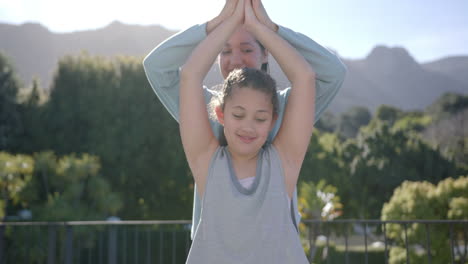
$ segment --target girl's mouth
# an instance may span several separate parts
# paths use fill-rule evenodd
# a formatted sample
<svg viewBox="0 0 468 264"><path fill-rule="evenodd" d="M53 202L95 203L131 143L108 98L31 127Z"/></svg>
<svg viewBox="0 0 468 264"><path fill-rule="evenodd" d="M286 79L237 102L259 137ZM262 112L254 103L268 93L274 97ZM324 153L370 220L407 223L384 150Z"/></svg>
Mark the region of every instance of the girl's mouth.
<svg viewBox="0 0 468 264"><path fill-rule="evenodd" d="M240 136L239 134L238 136L242 142L247 143L247 144L253 142L256 138L256 137Z"/></svg>

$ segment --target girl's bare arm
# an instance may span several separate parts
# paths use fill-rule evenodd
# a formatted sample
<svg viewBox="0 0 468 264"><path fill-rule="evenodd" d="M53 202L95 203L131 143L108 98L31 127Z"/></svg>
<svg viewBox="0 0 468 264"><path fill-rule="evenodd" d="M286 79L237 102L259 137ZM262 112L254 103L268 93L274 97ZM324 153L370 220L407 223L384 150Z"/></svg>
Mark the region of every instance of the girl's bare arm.
<svg viewBox="0 0 468 264"><path fill-rule="evenodd" d="M238 25L242 23L244 16L243 12L244 0L237 0L237 5L232 15L220 24L195 48L183 67L180 74L180 132L183 146L187 160L199 189L200 196L202 194L209 164L209 161L218 144L217 140L213 133L210 125L202 88L202 84L203 80L225 43Z"/></svg>
<svg viewBox="0 0 468 264"><path fill-rule="evenodd" d="M258 21L252 8L252 5L258 5L257 0L246 0L245 11L245 23L247 28L269 51L277 61L292 85L291 92L286 106L282 124L276 137L273 143L280 153L285 171L287 190L291 197L294 190L302 163L309 143L313 128L315 92L315 73L311 67L295 48L268 27Z"/></svg>

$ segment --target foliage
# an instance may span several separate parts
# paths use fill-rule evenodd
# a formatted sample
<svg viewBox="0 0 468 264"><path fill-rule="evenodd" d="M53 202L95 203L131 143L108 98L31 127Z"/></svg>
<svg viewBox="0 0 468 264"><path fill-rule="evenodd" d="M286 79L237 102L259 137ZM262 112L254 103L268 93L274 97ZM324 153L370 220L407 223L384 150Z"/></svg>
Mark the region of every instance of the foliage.
<svg viewBox="0 0 468 264"><path fill-rule="evenodd" d="M17 96L20 86L20 84L13 67L5 55L0 52L0 150L5 151L11 151L15 150L14 147L18 140L17 138L23 128L20 118L20 112L19 105L17 101Z"/></svg>
<svg viewBox="0 0 468 264"><path fill-rule="evenodd" d="M436 185L426 182L412 182L406 181L396 189L389 202L383 206L381 220L444 219L461 220L468 220L468 215L466 209L468 206L468 177L460 177L456 179L450 178L441 181ZM450 260L450 231L448 225L442 225L430 229L431 243L431 256L434 263L448 263ZM411 246L410 263L425 263L423 259L420 257L421 253L428 254L427 249L416 250L418 245L425 245L426 238L426 225L416 223L406 227L407 241ZM405 248L405 225L399 224L388 224L386 235L396 243L397 247L391 249L390 254L390 263L405 263L407 259L402 257L404 253L403 248ZM463 239L466 246L467 240L465 227L461 226L453 225L453 236L456 243ZM455 251L460 258L460 263L466 263L468 252L463 252L456 246Z"/></svg>
<svg viewBox="0 0 468 264"><path fill-rule="evenodd" d="M341 137L346 139L349 138L355 138L359 131L360 127L367 125L370 121L372 116L370 112L367 108L363 107L352 107L346 112L341 114L339 118L339 124L338 122L337 132Z"/></svg>
<svg viewBox="0 0 468 264"><path fill-rule="evenodd" d="M35 164L32 178L27 185L21 192L20 196L23 208L29 208L33 214L33 219L43 221L99 220L103 220L109 216L115 215L122 205L121 199L117 194L113 193L109 185L102 177L99 173L101 166L97 157L85 154L78 158L75 154L61 157L59 160L51 151L43 152L34 155Z"/></svg>
<svg viewBox="0 0 468 264"><path fill-rule="evenodd" d="M14 155L4 152L0 152L0 190L1 194L0 201L0 219L4 220L4 217L8 215L9 202L13 202L13 206L21 201L19 194L23 190L30 180L32 176L33 164L31 157L23 155Z"/></svg>
<svg viewBox="0 0 468 264"><path fill-rule="evenodd" d="M49 148L61 156L70 153L89 153L100 157L103 177L109 182L114 190L124 197L122 210L118 214L123 219L160 219L189 218L191 214L191 205L193 194L193 182L186 163L178 134L178 125L167 112L154 94L146 78L140 59L136 58L120 57L111 60L103 57L94 57L85 53L78 56L67 56L60 60L53 84L49 99L45 104L40 106L40 112L37 117L42 125L32 133L36 136L24 139L34 145L30 150L37 151Z"/></svg>
<svg viewBox="0 0 468 264"><path fill-rule="evenodd" d="M330 182L339 188L339 195L346 201L345 212L346 217L371 218L377 218L383 203L391 197L393 190L405 180L427 180L434 183L457 173L456 165L442 156L438 151L432 148L418 137L403 131L392 131L386 123L377 123L376 128L372 130L366 130L358 136L357 140L347 140L342 147L342 160L349 170L348 178L341 184Z"/></svg>
<svg viewBox="0 0 468 264"><path fill-rule="evenodd" d="M51 151L36 153L33 157L22 155L13 156L5 153L0 153L0 186L4 189L10 189L10 199L17 203L15 209L29 209L32 213L32 220L39 221L105 220L109 216L114 215L122 206L121 198L111 190L110 186L99 173L101 166L97 157L86 154L79 157L74 154L58 158ZM45 228L36 227L8 227L6 234L7 248L6 258L17 263L38 263L45 260L48 252L46 246L37 242L48 235ZM80 230L76 229L73 236L83 242L89 241L89 230ZM58 234L57 243L63 246L63 236ZM9 181L4 178L14 179Z"/></svg>
<svg viewBox="0 0 468 264"><path fill-rule="evenodd" d="M426 112L433 116L434 119L437 120L445 119L451 116L464 110L468 109L468 96L451 93L446 93L440 97L434 102L429 106L427 107Z"/></svg>
<svg viewBox="0 0 468 264"><path fill-rule="evenodd" d="M323 179L316 184L312 182L301 182L299 188L298 207L303 219L316 220L320 219L323 220L332 220L340 216L342 207L339 196L337 196L337 188L331 185L328 185ZM316 253L317 247L316 249L315 242L318 235L315 225L306 225L301 222L299 227L302 233L308 233L309 243L309 256L313 257Z"/></svg>
<svg viewBox="0 0 468 264"><path fill-rule="evenodd" d="M328 248L324 245L319 245L318 252L317 254L311 263L316 264L331 264L354 263L366 263L366 252L364 248L349 247L347 253L345 247L336 245L330 244ZM383 248L367 248L367 263L385 263L385 252Z"/></svg>
<svg viewBox="0 0 468 264"><path fill-rule="evenodd" d="M458 112L447 118L437 120L425 129L422 133L423 138L433 146L440 149L441 153L446 157L455 161L460 166L468 169L468 109L466 109Z"/></svg>

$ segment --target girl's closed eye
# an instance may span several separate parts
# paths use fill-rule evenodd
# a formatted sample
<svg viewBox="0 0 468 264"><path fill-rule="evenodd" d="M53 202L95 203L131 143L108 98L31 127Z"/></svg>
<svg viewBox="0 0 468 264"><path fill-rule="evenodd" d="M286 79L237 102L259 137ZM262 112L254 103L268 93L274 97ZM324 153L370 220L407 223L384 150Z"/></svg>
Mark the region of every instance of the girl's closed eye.
<svg viewBox="0 0 468 264"><path fill-rule="evenodd" d="M234 118L237 119L242 119L243 117L243 115L241 114L235 114L233 113Z"/></svg>
<svg viewBox="0 0 468 264"><path fill-rule="evenodd" d="M246 49L242 51L245 53L250 53L254 51L251 49Z"/></svg>
<svg viewBox="0 0 468 264"><path fill-rule="evenodd" d="M223 55L226 55L231 54L231 50L224 50L220 53Z"/></svg>
<svg viewBox="0 0 468 264"><path fill-rule="evenodd" d="M259 122L265 122L266 120L267 119L257 118L256 117L256 121Z"/></svg>

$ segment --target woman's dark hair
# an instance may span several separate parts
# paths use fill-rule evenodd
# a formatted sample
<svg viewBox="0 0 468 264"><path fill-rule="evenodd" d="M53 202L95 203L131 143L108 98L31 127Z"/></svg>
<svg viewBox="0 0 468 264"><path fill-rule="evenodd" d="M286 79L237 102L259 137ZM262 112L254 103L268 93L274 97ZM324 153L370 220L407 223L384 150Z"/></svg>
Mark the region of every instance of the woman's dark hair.
<svg viewBox="0 0 468 264"><path fill-rule="evenodd" d="M261 64L261 70L264 72L269 73L269 66L268 62ZM263 53L267 52L266 51L266 49L257 39L257 42L259 45L262 52Z"/></svg>
<svg viewBox="0 0 468 264"><path fill-rule="evenodd" d="M220 107L224 112L225 103L227 99L231 97L234 89L248 88L263 92L267 95L271 96L271 101L273 108L273 114L275 117L278 113L279 104L276 89L276 82L270 75L262 70L251 68L234 69L227 77L217 95L212 98L209 106L210 116L212 119L216 120L216 107ZM228 145L222 132L219 139L220 145Z"/></svg>

